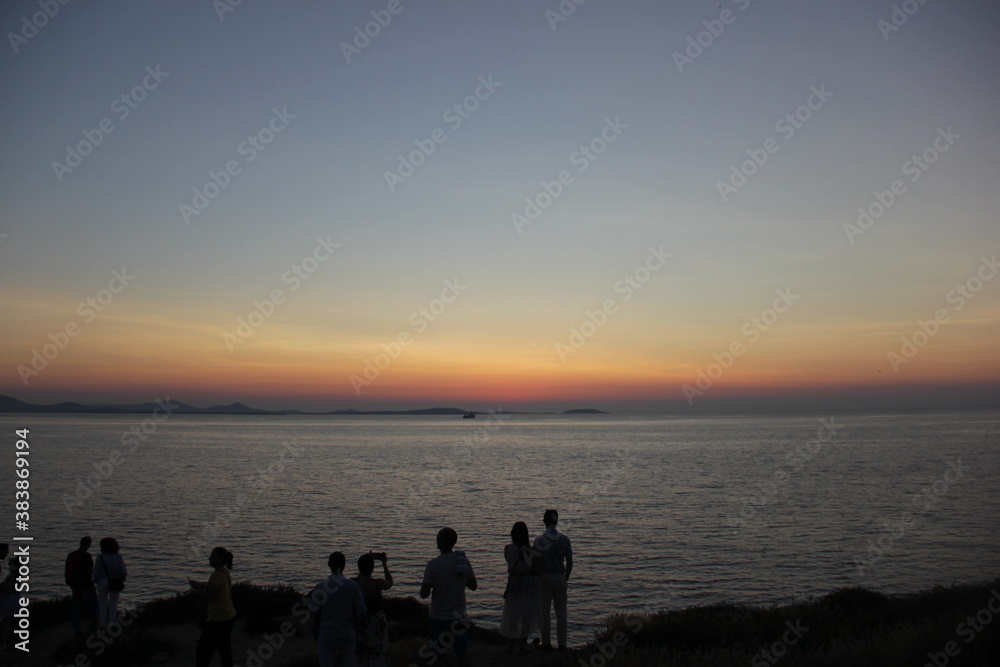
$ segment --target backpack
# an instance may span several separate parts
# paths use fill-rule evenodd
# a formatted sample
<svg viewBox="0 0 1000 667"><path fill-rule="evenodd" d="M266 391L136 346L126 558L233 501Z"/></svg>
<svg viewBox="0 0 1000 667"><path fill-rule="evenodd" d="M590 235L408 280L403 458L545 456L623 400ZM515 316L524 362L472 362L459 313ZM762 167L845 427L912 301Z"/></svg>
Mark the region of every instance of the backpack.
<svg viewBox="0 0 1000 667"><path fill-rule="evenodd" d="M109 573L103 560L103 556L99 556L98 559L100 560L101 566L107 576L108 582L108 590L112 592L119 592L123 590L125 586L124 579L118 578L113 578L109 576Z"/></svg>

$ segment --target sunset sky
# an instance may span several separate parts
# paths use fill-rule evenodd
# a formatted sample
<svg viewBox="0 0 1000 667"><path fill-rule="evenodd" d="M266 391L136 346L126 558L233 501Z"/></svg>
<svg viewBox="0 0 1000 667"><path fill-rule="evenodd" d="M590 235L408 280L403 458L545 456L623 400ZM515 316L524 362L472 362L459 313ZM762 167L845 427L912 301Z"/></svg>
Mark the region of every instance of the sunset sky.
<svg viewBox="0 0 1000 667"><path fill-rule="evenodd" d="M999 6L980 2L680 2L516 0L488 3L376 0L366 3L264 2L70 2L48 17L37 1L3 2L0 260L0 392L30 402L141 403L165 397L201 406L239 401L261 408L315 410L435 407L530 409L602 408L619 412L658 413L724 409L996 405L1000 394L1000 241Z"/></svg>

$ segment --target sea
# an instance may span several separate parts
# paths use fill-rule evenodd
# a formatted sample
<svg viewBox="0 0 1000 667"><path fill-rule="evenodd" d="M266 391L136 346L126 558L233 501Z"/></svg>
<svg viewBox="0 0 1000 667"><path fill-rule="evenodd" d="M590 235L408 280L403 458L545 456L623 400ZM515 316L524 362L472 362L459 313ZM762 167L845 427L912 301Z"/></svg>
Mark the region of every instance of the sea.
<svg viewBox="0 0 1000 667"><path fill-rule="evenodd" d="M123 607L185 590L187 578L207 578L209 550L218 544L234 552L234 580L289 584L305 591L328 575L327 556L336 549L347 555L349 574L363 552L386 552L398 596L417 596L425 563L436 555L435 535L443 525L454 528L478 578L478 590L467 592L469 614L480 626L499 627L506 576L503 554L514 521L524 521L533 535L541 534L543 511L558 509L561 531L572 540L574 563L568 591L570 644L587 642L611 614L721 603L766 605L808 600L845 587L862 586L889 594L909 594L939 586L987 581L1000 576L1000 410L974 411L667 417L479 414L476 419L432 416L304 416L4 414L0 464L1 542L30 536L30 580L31 593L37 600L67 595L62 566L82 535L117 538L129 572ZM23 530L15 524L16 455L20 429L28 429L29 515Z"/></svg>

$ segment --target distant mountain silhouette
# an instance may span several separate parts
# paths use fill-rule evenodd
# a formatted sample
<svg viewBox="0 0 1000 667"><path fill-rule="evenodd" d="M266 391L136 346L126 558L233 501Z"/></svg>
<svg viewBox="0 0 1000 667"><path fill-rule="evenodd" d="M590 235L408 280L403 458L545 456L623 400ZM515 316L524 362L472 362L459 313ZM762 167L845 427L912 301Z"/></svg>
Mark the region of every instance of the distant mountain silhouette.
<svg viewBox="0 0 1000 667"><path fill-rule="evenodd" d="M256 410L239 402L236 402L226 406L217 405L205 409L205 411L216 413L237 414L241 414L253 412L256 412Z"/></svg>
<svg viewBox="0 0 1000 667"><path fill-rule="evenodd" d="M395 415L462 416L470 411L453 407L442 407L412 410L382 410L360 411L355 409L335 410L323 413L311 413L298 410L268 410L253 408L238 401L228 405L216 405L206 408L200 408L171 400L172 413L177 414L278 415L368 415L372 416ZM72 402L66 402L50 405L31 404L6 395L0 395L0 413L72 413L83 414L87 413L118 414L150 414L160 405L153 402L137 404L106 404L88 405ZM564 414L607 414L598 409L568 410ZM503 411L504 414L535 415L555 414L550 412L511 412ZM482 411L471 411L475 414L490 414Z"/></svg>
<svg viewBox="0 0 1000 667"><path fill-rule="evenodd" d="M15 398L3 395L0 395L0 412L20 412L27 411L29 406L25 403Z"/></svg>
<svg viewBox="0 0 1000 667"><path fill-rule="evenodd" d="M86 405L73 402L67 402L49 405L30 404L9 396L0 395L0 412L49 413L92 413L115 414L134 414L151 413L158 407L158 403L126 404L108 404ZM227 406L213 406L209 408L200 408L171 400L172 413L179 414L260 414L264 415L301 414L300 411L293 410L285 411L275 411L255 409L238 402Z"/></svg>

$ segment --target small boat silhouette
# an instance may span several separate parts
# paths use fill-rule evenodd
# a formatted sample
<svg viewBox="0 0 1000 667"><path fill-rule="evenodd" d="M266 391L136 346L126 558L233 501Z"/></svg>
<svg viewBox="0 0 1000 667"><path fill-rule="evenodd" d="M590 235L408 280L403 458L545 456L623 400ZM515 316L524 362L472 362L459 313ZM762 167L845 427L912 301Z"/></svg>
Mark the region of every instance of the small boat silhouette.
<svg viewBox="0 0 1000 667"><path fill-rule="evenodd" d="M475 413L470 411L465 413L462 418L465 419L472 419L476 418L476 414Z"/></svg>

